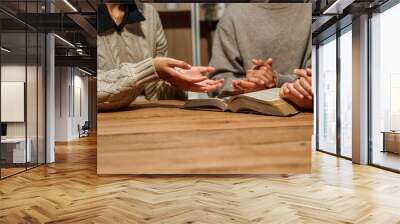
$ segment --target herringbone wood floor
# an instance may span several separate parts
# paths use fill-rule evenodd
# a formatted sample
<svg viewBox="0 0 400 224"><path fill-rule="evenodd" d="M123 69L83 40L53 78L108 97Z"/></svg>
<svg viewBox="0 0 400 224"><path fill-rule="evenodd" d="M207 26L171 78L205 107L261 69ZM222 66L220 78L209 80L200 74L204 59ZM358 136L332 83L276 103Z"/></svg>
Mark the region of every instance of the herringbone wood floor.
<svg viewBox="0 0 400 224"><path fill-rule="evenodd" d="M96 139L92 137L81 141L57 145L57 163L40 167L10 178L0 181L0 223L160 223L315 223L400 223L400 175L381 170L373 167L353 165L348 161L320 153L313 153L313 167L312 174L304 175L291 175L284 177L277 175L253 176L218 176L96 176Z"/></svg>

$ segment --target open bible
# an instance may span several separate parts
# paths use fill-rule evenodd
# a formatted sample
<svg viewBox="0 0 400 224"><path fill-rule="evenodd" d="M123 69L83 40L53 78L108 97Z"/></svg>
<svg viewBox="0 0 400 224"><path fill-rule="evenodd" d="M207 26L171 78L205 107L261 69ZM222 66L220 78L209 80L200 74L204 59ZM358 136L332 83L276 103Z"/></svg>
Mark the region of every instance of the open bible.
<svg viewBox="0 0 400 224"><path fill-rule="evenodd" d="M214 110L217 111L246 112L255 113L266 115L283 116L290 116L298 113L299 111L293 106L289 103L279 97L279 92L280 88L274 88L272 89L262 90L260 91L242 94L222 99L218 98L196 99L190 100L186 102L183 106L184 109Z"/></svg>

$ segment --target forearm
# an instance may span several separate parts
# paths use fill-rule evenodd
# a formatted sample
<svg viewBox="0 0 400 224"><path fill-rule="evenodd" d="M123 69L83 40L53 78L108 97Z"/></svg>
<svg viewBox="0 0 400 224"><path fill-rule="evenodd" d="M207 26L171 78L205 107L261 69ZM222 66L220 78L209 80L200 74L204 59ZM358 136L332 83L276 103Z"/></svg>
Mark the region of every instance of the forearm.
<svg viewBox="0 0 400 224"><path fill-rule="evenodd" d="M163 80L159 80L159 81L148 83L145 86L144 90L144 94L147 100L173 100L171 99L186 100L187 98L187 93L184 91L178 88Z"/></svg>
<svg viewBox="0 0 400 224"><path fill-rule="evenodd" d="M147 83L154 82L158 79L154 66L152 62L152 57L135 64L131 63L124 63L115 69L107 71L100 71L97 76L98 82L97 99L98 109L102 111L107 110L113 110L128 106L140 93Z"/></svg>

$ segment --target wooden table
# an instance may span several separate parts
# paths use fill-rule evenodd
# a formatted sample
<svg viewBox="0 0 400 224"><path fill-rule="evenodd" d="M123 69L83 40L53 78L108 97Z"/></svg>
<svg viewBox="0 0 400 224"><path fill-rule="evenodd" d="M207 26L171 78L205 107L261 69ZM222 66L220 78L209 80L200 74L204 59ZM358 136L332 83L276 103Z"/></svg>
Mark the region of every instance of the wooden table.
<svg viewBox="0 0 400 224"><path fill-rule="evenodd" d="M292 117L279 117L225 112L201 111L179 109L183 102L177 101L161 101L150 103L136 103L124 111L103 113L98 114L97 159L97 168L98 174L268 174L305 173L311 170L311 141L313 118L312 113L301 113Z"/></svg>

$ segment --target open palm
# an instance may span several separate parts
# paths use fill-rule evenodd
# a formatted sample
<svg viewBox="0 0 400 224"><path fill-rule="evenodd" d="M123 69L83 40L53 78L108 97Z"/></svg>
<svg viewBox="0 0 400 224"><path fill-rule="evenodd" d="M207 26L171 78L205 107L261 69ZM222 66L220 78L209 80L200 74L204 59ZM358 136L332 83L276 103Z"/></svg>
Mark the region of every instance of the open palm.
<svg viewBox="0 0 400 224"><path fill-rule="evenodd" d="M223 80L215 80L205 79L201 81L193 84L189 87L188 91L201 92L212 92L216 90L223 85ZM201 77L205 78L203 77L208 73L215 71L215 68L211 67L201 66L193 66L189 69L181 69L179 70L184 76L188 76L194 79L200 79Z"/></svg>

